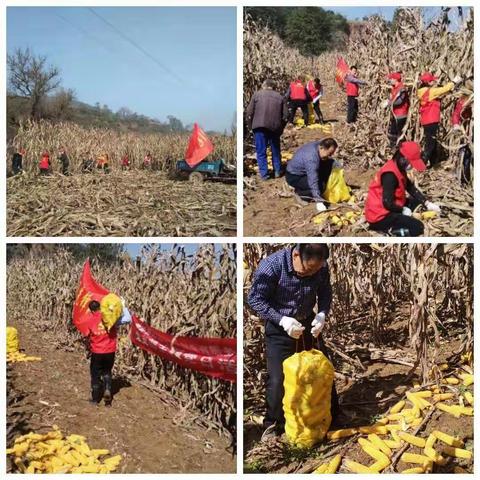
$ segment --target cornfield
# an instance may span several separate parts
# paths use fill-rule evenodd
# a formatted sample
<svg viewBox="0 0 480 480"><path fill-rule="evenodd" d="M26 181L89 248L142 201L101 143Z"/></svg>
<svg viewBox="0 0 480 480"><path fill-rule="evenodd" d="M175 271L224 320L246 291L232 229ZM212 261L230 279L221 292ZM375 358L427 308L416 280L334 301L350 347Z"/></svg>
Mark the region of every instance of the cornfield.
<svg viewBox="0 0 480 480"><path fill-rule="evenodd" d="M168 252L152 245L144 247L142 263L135 262L126 255L111 265L93 263L93 274L100 283L123 296L130 310L156 328L171 334L190 336L236 337L236 247L226 243L216 253L214 245L205 244L191 257L186 255L183 247L175 246ZM79 334L72 324L72 309L83 264L74 260L71 253L59 246L40 246L33 249L28 257L16 257L9 262L7 269L7 318L10 323L19 318L28 319L34 336L36 330L49 331L54 344L65 350L83 349ZM168 392L185 408L179 409L179 421L188 422L196 421L208 427L235 434L235 385L213 379L179 367L138 349L127 341L119 343L115 366L117 374L145 384L148 388Z"/></svg>
<svg viewBox="0 0 480 480"><path fill-rule="evenodd" d="M436 380L431 370L437 361L437 351L441 344L457 339L459 343L458 351L451 352L451 362L459 358L461 353L472 349L473 341L473 246L468 244L336 244L330 246L329 264L333 294L332 308L323 334L326 344L332 351L336 372L354 378L366 371L365 366L374 361L394 362L409 366L412 374L425 384ZM285 245L246 244L244 248L244 261L246 265L244 277L244 410L251 414L263 414L265 370L263 322L253 314L246 302L253 274L260 260Z"/></svg>
<svg viewBox="0 0 480 480"><path fill-rule="evenodd" d="M139 134L92 127L86 128L70 122L53 123L46 121L33 122L28 120L20 125L10 147L17 148L23 148L27 151L22 165L27 172L36 172L38 168L38 163L43 151L48 150L51 155L51 161L54 170L61 171L61 165L55 159L61 146L65 148L70 160L70 170L74 173L80 173L82 162L90 158L94 159L101 154L108 154L111 168L120 170L122 157L128 153L132 169L141 169L145 155L149 151L153 158L153 169L161 171L170 171L174 169L176 160L183 159L188 142L188 134ZM223 158L228 164L236 165L236 140L234 136L218 135L211 138L215 148L213 156ZM12 153L10 148L8 153Z"/></svg>

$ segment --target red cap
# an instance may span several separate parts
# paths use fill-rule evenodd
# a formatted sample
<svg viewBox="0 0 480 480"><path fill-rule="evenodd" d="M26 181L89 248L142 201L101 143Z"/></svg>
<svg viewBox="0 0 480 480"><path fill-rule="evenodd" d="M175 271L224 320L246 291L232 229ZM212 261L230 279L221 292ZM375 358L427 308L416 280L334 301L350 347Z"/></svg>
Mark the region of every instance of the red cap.
<svg viewBox="0 0 480 480"><path fill-rule="evenodd" d="M420 76L420 80L423 82L429 82L433 81L438 80L438 77L434 76L431 72L425 72Z"/></svg>
<svg viewBox="0 0 480 480"><path fill-rule="evenodd" d="M402 77L401 72L393 72L388 75L388 79L393 79L399 81L401 81Z"/></svg>
<svg viewBox="0 0 480 480"><path fill-rule="evenodd" d="M400 152L409 162L414 169L420 172L426 171L426 166L421 157L421 150L420 145L416 142L410 141L406 141L401 143L400 148Z"/></svg>

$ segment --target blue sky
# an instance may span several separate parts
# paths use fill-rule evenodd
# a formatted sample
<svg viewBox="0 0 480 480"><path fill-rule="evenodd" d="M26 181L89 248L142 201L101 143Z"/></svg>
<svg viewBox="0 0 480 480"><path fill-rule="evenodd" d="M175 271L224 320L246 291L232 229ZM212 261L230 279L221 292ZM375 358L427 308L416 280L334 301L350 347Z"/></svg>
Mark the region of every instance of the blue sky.
<svg viewBox="0 0 480 480"><path fill-rule="evenodd" d="M324 9L333 11L333 12L341 14L349 20L354 20L358 19L361 20L365 16L376 14L380 14L387 20L392 20L394 11L398 7L382 7L378 6L374 7L335 7L325 6Z"/></svg>
<svg viewBox="0 0 480 480"><path fill-rule="evenodd" d="M236 8L202 7L93 8L21 7L7 7L7 49L9 53L16 48L31 47L35 53L47 56L49 62L61 68L62 87L75 89L78 100L91 104L105 104L115 111L125 106L138 113L165 120L168 115L174 115L186 124L198 121L203 128L222 131L230 128L236 107Z"/></svg>

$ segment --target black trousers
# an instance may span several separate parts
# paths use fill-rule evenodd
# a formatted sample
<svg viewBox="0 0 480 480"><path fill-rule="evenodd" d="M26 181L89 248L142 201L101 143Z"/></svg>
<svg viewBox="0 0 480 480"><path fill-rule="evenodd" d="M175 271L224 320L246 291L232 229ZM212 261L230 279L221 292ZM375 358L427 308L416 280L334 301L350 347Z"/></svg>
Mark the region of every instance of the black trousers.
<svg viewBox="0 0 480 480"><path fill-rule="evenodd" d="M115 359L115 352L109 353L95 353L91 353L90 369L91 379L92 399L97 402L99 402L102 396L102 387L111 391L112 383L112 371Z"/></svg>
<svg viewBox="0 0 480 480"><path fill-rule="evenodd" d="M23 168L22 167L22 157L20 156L14 156L12 160L12 170L14 175L15 175L22 172Z"/></svg>
<svg viewBox="0 0 480 480"><path fill-rule="evenodd" d="M324 123L324 120L323 115L320 109L320 101L316 101L318 102L313 103L313 108L317 118L318 122L323 123Z"/></svg>
<svg viewBox="0 0 480 480"><path fill-rule="evenodd" d="M356 122L358 114L358 101L357 97L353 96L347 96L347 123L351 123Z"/></svg>
<svg viewBox="0 0 480 480"><path fill-rule="evenodd" d="M424 150L424 159L428 166L432 166L438 163L437 146L437 138L439 127L439 123L434 123L423 126L425 139Z"/></svg>
<svg viewBox="0 0 480 480"><path fill-rule="evenodd" d="M397 118L392 114L390 121L388 136L390 140L390 145L392 148L396 146L398 139L402 132L407 120L407 117L401 118Z"/></svg>
<svg viewBox="0 0 480 480"><path fill-rule="evenodd" d="M312 191L309 186L307 176L305 175L295 175L290 173L286 170L285 177L288 184L295 189L295 193L305 200L310 201L314 200ZM326 187L326 183L320 182L320 191L324 192Z"/></svg>
<svg viewBox="0 0 480 480"><path fill-rule="evenodd" d="M69 163L62 163L62 171L63 175L67 176L69 173Z"/></svg>
<svg viewBox="0 0 480 480"><path fill-rule="evenodd" d="M276 423L276 428L279 433L283 433L285 422L283 407L284 387L283 361L298 351L309 350L313 347L318 349L328 357L329 355L321 337L318 337L318 341L312 337L310 332L311 326L310 321L305 324L305 330L303 335L298 341L285 334L266 335L267 382L266 383L266 415L264 421L265 428ZM337 415L339 410L338 397L334 383L332 387L331 408L332 419Z"/></svg>
<svg viewBox="0 0 480 480"><path fill-rule="evenodd" d="M298 108L300 108L302 112L303 118L305 125L308 125L309 116L308 113L308 104L306 101L302 100L290 100L289 103L289 123L293 123L296 112Z"/></svg>

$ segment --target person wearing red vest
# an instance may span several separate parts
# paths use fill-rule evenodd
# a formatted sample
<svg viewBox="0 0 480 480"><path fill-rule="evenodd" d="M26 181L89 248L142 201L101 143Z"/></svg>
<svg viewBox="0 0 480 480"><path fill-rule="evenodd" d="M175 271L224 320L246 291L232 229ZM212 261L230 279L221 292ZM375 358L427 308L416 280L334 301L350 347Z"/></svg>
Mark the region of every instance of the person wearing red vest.
<svg viewBox="0 0 480 480"><path fill-rule="evenodd" d="M388 134L391 148L394 148L397 144L398 138L401 135L407 120L410 104L408 92L402 81L402 76L400 72L393 72L388 75L388 79L391 86L390 98L385 102L385 106L391 108L391 115Z"/></svg>
<svg viewBox="0 0 480 480"><path fill-rule="evenodd" d="M130 170L130 160L128 154L126 154L122 157L121 166L122 170Z"/></svg>
<svg viewBox="0 0 480 480"><path fill-rule="evenodd" d="M320 109L320 99L323 95L323 87L321 83L319 78L315 78L314 80L309 80L307 84L307 89L310 96L312 100L313 108L319 123L324 124L325 122L322 113Z"/></svg>
<svg viewBox="0 0 480 480"><path fill-rule="evenodd" d="M98 404L102 397L102 386L103 388L103 397L107 406L111 405L112 397L112 371L114 364L117 347L117 329L119 325L126 323L130 323L131 317L125 314L129 311L124 308L123 314L114 326L107 330L102 320L102 315L100 309L100 303L94 300L89 303L90 317L87 337L89 341L89 346L91 354L90 368L91 380L91 403Z"/></svg>
<svg viewBox="0 0 480 480"><path fill-rule="evenodd" d="M445 86L438 87L434 86L438 78L430 72L424 72L420 77L421 85L417 92L418 98L420 102L420 122L423 128L425 140L424 151L424 157L428 166L430 167L438 163L437 146L437 137L441 116L441 97L450 92L463 80L456 75L452 82L448 82Z"/></svg>
<svg viewBox="0 0 480 480"><path fill-rule="evenodd" d="M440 207L432 202L427 201L425 197L408 178L407 171L412 168L419 172L426 171L426 166L422 159L420 145L412 140L401 143L391 160L387 161L383 167L378 171L370 184L365 205L365 217L372 230L381 231L397 236L418 236L423 234L424 227L422 222L412 217L412 210L422 203L427 210L440 213ZM407 193L411 195L407 199Z"/></svg>
<svg viewBox="0 0 480 480"><path fill-rule="evenodd" d="M345 80L347 99L347 123L351 124L352 123L356 122L358 115L358 106L359 86L366 85L365 81L358 79L358 71L356 66L352 66L349 73L345 76Z"/></svg>
<svg viewBox="0 0 480 480"><path fill-rule="evenodd" d="M49 153L46 149L43 153L39 163L40 175L46 175L49 173L50 167L50 157Z"/></svg>
<svg viewBox="0 0 480 480"><path fill-rule="evenodd" d="M289 111L289 122L293 123L296 112L299 107L301 109L305 126L308 126L309 121L308 108L308 104L311 100L310 94L304 84L305 80L303 76L299 76L298 79L290 83L290 85L285 95L285 97L288 103Z"/></svg>

